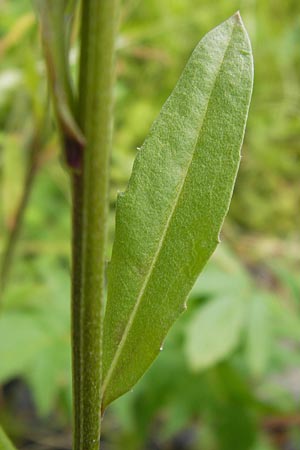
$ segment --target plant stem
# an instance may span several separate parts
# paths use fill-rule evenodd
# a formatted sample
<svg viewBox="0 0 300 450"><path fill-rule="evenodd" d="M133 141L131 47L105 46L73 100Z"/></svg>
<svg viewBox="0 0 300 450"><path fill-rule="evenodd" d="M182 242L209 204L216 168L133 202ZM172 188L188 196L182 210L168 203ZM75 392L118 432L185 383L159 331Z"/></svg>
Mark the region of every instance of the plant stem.
<svg viewBox="0 0 300 450"><path fill-rule="evenodd" d="M99 450L100 437L101 373L102 328L105 294L105 259L107 232L109 165L111 146L112 124L112 95L114 76L114 46L118 0L85 0L82 4L81 48L79 86L78 122L86 140L84 151L82 172L73 175L73 262L72 285L72 331L73 365L74 419L74 450Z"/></svg>
<svg viewBox="0 0 300 450"><path fill-rule="evenodd" d="M1 426L0 427L0 449L3 450L16 450L16 448L12 443L4 432Z"/></svg>

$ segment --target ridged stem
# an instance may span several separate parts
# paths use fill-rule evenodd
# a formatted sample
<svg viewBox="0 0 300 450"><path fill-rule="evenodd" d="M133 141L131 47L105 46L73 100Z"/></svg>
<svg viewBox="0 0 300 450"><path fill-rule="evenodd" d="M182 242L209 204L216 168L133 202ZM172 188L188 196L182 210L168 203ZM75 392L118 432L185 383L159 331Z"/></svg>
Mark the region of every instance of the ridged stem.
<svg viewBox="0 0 300 450"><path fill-rule="evenodd" d="M82 171L73 175L73 262L72 285L72 326L74 417L74 450L98 450L100 441L100 427L101 381L102 326L105 296L105 256L106 252L109 178L109 164L111 149L112 125L112 96L114 77L114 53L118 0L85 0L82 5L81 49L80 62L78 116L78 123L85 137L86 143L83 152L83 162Z"/></svg>

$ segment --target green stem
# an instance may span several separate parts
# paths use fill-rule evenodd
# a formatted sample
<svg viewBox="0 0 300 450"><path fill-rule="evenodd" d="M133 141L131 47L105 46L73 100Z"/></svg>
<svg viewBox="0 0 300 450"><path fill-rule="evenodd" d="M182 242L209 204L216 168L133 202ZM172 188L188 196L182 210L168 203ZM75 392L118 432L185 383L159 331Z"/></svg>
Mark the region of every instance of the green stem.
<svg viewBox="0 0 300 450"><path fill-rule="evenodd" d="M16 450L16 448L12 443L3 430L1 426L0 427L0 449L3 450Z"/></svg>
<svg viewBox="0 0 300 450"><path fill-rule="evenodd" d="M37 171L38 165L38 155L40 148L40 139L35 135L31 145L28 166L25 177L24 185L21 198L16 212L14 222L11 228L4 248L0 270L0 294L2 295L7 284L11 269L16 247L21 231L25 213Z"/></svg>
<svg viewBox="0 0 300 450"><path fill-rule="evenodd" d="M85 0L82 4L82 18L78 122L86 140L84 151L82 173L73 175L73 263L72 286L72 330L73 364L74 420L74 450L98 450L100 439L101 371L102 335L102 327L105 296L105 258L107 235L109 164L111 148L112 122L112 95L114 76L114 46L118 0Z"/></svg>

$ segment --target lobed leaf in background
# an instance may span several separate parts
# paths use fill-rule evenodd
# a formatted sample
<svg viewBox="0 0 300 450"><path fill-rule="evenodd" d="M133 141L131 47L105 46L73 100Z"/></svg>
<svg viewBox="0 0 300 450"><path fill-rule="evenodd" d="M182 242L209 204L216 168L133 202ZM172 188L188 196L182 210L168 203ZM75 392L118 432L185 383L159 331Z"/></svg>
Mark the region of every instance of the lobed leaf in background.
<svg viewBox="0 0 300 450"><path fill-rule="evenodd" d="M259 379L266 373L269 363L271 351L271 344L273 337L272 322L275 318L271 316L269 303L270 294L262 291L257 293L253 292L247 313L246 334L246 357L249 370L253 377Z"/></svg>
<svg viewBox="0 0 300 450"><path fill-rule="evenodd" d="M215 364L232 352L237 346L240 341L240 337L246 317L246 306L243 298L230 296L228 297L223 296L215 298L213 301L208 302L203 308L196 312L187 329L187 357L193 370L202 370Z"/></svg>
<svg viewBox="0 0 300 450"><path fill-rule="evenodd" d="M185 349L188 363L191 371L202 371L229 357L239 345L244 331L247 325L253 287L249 275L246 270L224 244L215 251L213 264L207 266L191 291L190 298L193 300L204 296L208 298L204 305L196 309L186 325L185 332Z"/></svg>
<svg viewBox="0 0 300 450"><path fill-rule="evenodd" d="M48 255L27 263L27 282L11 287L7 293L6 301L0 316L0 382L4 383L18 377L26 381L31 390L36 407L39 415L44 417L52 412L57 407L65 413L67 417L71 417L71 376L70 343L69 329L70 325L68 296L69 292L68 272L57 270L57 258L50 259ZM62 404L61 399L62 394L67 401Z"/></svg>
<svg viewBox="0 0 300 450"><path fill-rule="evenodd" d="M212 263L204 271L191 292L190 298L194 302L204 297L205 301L200 304L189 318L185 326L185 350L190 370L200 372L212 366L231 357L237 349L242 348L243 357L248 376L257 382L261 381L271 370L282 370L287 361L294 365L299 363L299 357L293 343L299 339L300 322L297 312L298 308L296 304L259 285L236 257L226 246L222 245L215 253ZM292 275L287 279L282 279L280 289L284 291L291 283ZM288 342L286 351L282 353L282 342ZM210 327L206 328L209 320Z"/></svg>
<svg viewBox="0 0 300 450"><path fill-rule="evenodd" d="M158 354L166 334L172 324L185 307L185 301L198 275L217 245L221 226L228 208L240 159L240 152L252 90L253 74L252 54L248 38L238 13L204 37L193 53L178 83L151 129L150 133L137 157L127 191L118 197L116 219L116 233L111 262L108 272L108 296L104 327L103 376L103 408L134 385Z"/></svg>

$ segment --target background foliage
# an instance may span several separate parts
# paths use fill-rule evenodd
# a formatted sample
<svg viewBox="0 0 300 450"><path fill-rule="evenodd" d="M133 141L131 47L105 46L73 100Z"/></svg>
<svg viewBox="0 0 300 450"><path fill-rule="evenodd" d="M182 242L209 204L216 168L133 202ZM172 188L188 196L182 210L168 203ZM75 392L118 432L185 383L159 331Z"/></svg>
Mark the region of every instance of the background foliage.
<svg viewBox="0 0 300 450"><path fill-rule="evenodd" d="M173 328L158 359L132 392L113 404L104 418L104 449L151 449L256 450L296 449L300 446L298 409L300 396L299 373L300 310L299 173L300 143L300 6L298 1L264 0L216 1L200 0L125 0L123 4L118 49L116 99L115 148L112 161L111 206L111 241L113 236L114 211L116 192L126 186L136 149L141 145L150 125L173 87L192 49L207 31L240 9L252 41L255 60L255 86L243 154L242 164L229 216L224 231L223 243L192 292L188 311ZM0 112L1 248L3 254L10 230L14 227L18 205L22 197L28 164L34 159L33 186L7 287L3 294L0 322L0 378L2 389L0 416L3 423L22 448L69 448L70 406L69 305L69 193L68 180L60 162L56 133L48 106L48 95L35 18L30 0L0 0ZM74 35L71 63L76 77L77 42Z"/></svg>

